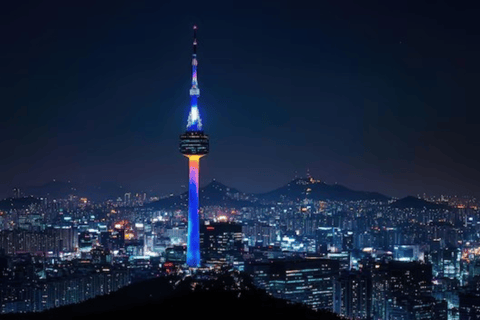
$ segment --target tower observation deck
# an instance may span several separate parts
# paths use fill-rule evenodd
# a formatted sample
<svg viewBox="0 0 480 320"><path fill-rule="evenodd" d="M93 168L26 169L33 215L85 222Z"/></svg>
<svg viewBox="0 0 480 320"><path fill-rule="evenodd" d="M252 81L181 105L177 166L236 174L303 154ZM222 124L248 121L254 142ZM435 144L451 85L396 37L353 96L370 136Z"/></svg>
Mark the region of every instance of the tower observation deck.
<svg viewBox="0 0 480 320"><path fill-rule="evenodd" d="M197 78L197 40L196 36L197 26L193 27L194 33L192 63L192 85L190 92L191 102L186 131L180 137L180 152L189 159L189 197L187 245L187 265L193 268L200 267L201 263L200 252L200 242L199 235L200 231L199 220L199 172L200 158L209 153L209 137L204 133L200 113L198 107L198 99L200 95Z"/></svg>

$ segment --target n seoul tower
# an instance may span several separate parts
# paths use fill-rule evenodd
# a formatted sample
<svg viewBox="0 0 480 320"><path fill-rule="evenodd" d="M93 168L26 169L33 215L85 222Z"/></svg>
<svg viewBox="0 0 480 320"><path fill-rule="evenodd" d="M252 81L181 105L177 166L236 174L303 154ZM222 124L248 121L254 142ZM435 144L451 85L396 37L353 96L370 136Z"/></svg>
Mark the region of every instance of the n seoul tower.
<svg viewBox="0 0 480 320"><path fill-rule="evenodd" d="M200 253L199 224L199 184L200 158L209 153L209 137L203 132L202 124L197 102L200 92L197 79L197 41L196 36L197 26L193 26L194 33L193 44L192 67L192 85L190 91L191 103L186 132L180 136L180 152L189 159L189 200L188 223L187 246L187 255L186 262L189 267L195 268L200 267L201 263Z"/></svg>

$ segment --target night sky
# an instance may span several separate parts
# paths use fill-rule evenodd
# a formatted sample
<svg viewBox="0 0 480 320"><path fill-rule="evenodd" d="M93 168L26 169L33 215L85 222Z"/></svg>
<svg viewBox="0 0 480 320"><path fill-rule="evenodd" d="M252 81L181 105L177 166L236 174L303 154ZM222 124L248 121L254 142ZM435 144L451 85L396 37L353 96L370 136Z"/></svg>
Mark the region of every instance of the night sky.
<svg viewBox="0 0 480 320"><path fill-rule="evenodd" d="M190 99L192 25L198 24L199 104L205 131L210 137L210 154L201 161L201 185L214 178L244 192L264 192L282 186L297 175L305 176L308 169L315 178L360 190L375 191L398 197L419 193L480 195L479 111L480 61L480 31L477 8L465 1L310 1L163 1L6 1L0 7L1 43L0 193L7 195L16 186L40 185L53 179L93 183L115 181L135 190L153 190L158 193L179 192L188 181L187 160L178 152L179 136L185 129Z"/></svg>

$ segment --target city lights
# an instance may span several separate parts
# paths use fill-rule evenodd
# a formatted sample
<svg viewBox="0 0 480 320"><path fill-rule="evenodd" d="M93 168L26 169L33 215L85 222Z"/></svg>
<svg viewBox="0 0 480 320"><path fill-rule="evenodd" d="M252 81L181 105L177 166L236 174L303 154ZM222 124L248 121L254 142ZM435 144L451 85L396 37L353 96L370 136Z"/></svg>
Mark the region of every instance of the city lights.
<svg viewBox="0 0 480 320"><path fill-rule="evenodd" d="M154 1L138 5L136 1L88 4L6 1L3 9L2 86L1 164L4 199L0 199L0 317L39 319L154 317L241 319L461 320L480 319L480 157L478 151L478 57L480 53L477 10L462 2L384 2L371 8L364 2L256 3L244 10L227 1L218 5ZM199 16L200 28L184 23Z"/></svg>

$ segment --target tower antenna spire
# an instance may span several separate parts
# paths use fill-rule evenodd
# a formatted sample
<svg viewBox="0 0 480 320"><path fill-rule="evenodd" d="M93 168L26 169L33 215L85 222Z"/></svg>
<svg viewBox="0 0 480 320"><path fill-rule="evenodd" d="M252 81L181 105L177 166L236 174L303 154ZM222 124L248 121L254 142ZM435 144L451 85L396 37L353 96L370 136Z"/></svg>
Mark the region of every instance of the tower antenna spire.
<svg viewBox="0 0 480 320"><path fill-rule="evenodd" d="M197 43L197 39L196 35L197 27L196 25L193 26L194 34L193 39L194 37L193 44L193 54L196 55Z"/></svg>
<svg viewBox="0 0 480 320"><path fill-rule="evenodd" d="M197 73L197 67L198 63L197 58L197 27L195 24L193 27L194 34L193 37L193 43L192 66L192 85L190 91L191 103L191 107L188 119L187 127L187 131L202 131L202 123L199 110L197 101L200 94L200 90L198 86Z"/></svg>
<svg viewBox="0 0 480 320"><path fill-rule="evenodd" d="M198 87L197 72L197 67L198 63L197 58L197 27L195 24L193 27L194 34L193 35L193 44L192 65L192 86L190 90L190 96L195 96L198 98L200 95L200 91Z"/></svg>

